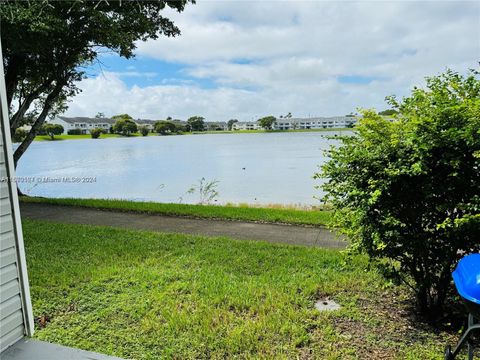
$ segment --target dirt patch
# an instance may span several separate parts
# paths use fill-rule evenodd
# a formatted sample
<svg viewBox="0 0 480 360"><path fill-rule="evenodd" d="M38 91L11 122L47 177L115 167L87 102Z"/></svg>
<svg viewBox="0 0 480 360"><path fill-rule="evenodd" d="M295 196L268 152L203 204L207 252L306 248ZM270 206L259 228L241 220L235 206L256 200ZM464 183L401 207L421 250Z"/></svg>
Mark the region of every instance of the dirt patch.
<svg viewBox="0 0 480 360"><path fill-rule="evenodd" d="M417 344L431 343L438 344L439 355L447 343L454 344L457 338L453 328L447 333L427 324L416 315L410 296L400 291L388 291L371 298L359 298L356 305L360 311L360 318L334 318L334 327L338 334L348 339L350 347L353 343L359 358L378 359L391 359L402 358L401 354L405 348Z"/></svg>

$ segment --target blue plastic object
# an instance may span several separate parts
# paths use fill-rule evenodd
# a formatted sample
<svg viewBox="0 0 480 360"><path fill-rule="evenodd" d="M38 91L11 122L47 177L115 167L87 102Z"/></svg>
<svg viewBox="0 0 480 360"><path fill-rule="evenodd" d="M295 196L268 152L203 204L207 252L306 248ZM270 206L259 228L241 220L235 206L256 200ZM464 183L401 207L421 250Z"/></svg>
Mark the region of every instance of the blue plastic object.
<svg viewBox="0 0 480 360"><path fill-rule="evenodd" d="M458 293L465 299L476 304L480 304L480 254L471 254L462 258L458 263L456 268L452 274Z"/></svg>

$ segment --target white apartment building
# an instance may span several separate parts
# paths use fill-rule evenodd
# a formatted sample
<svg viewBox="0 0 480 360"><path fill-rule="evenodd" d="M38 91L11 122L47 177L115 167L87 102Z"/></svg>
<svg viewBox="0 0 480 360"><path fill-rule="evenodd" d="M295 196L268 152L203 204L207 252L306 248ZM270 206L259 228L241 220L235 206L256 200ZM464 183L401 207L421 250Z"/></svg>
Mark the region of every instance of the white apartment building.
<svg viewBox="0 0 480 360"><path fill-rule="evenodd" d="M333 128L341 128L352 127L357 121L356 117L344 116L338 116L334 117L323 117L301 118L278 118L274 126L274 129L279 130L312 129Z"/></svg>
<svg viewBox="0 0 480 360"><path fill-rule="evenodd" d="M276 122L273 126L273 130L285 130L308 129L337 128L342 128L351 127L356 124L357 120L355 117L345 116L338 116L334 117L323 117L301 118L277 118ZM258 130L263 128L256 122L237 122L232 125L232 130Z"/></svg>
<svg viewBox="0 0 480 360"><path fill-rule="evenodd" d="M77 129L81 130L82 134L89 134L91 129L100 128L108 131L115 122L115 120L108 118L99 118L77 117L72 117L56 116L56 117L48 121L48 123L61 125L64 129L64 134L67 134L69 130Z"/></svg>
<svg viewBox="0 0 480 360"><path fill-rule="evenodd" d="M259 122L237 122L232 125L232 130L236 131L237 130L258 130L263 128L257 123Z"/></svg>

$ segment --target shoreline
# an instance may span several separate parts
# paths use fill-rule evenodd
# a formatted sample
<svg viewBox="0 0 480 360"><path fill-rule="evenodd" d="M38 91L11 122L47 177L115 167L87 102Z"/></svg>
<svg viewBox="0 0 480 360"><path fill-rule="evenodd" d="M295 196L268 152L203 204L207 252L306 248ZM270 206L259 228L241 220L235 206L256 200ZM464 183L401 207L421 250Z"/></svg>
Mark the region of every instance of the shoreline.
<svg viewBox="0 0 480 360"><path fill-rule="evenodd" d="M259 134L282 133L296 133L321 132L329 133L337 131L351 131L353 128L327 128L325 129L308 129L286 130L256 130L218 131L190 132L179 133L177 134L162 135L155 133L149 133L147 137L157 136L161 137L166 136L196 135L223 134ZM81 140L90 139L95 140L111 138L131 138L144 137L140 134L136 133L129 136L124 136L117 134L107 134L103 134L97 139L92 139L91 134L73 135L56 135L53 140L47 135L37 135L33 141L52 141L75 140Z"/></svg>
<svg viewBox="0 0 480 360"><path fill-rule="evenodd" d="M205 219L212 219L280 224L299 225L321 227L330 225L333 213L330 209L304 209L269 207L259 207L242 204L237 205L185 204L131 201L132 200L102 199L60 198L49 198L25 196L20 198L20 203L31 203L46 204L76 207L91 208L101 210L152 214Z"/></svg>

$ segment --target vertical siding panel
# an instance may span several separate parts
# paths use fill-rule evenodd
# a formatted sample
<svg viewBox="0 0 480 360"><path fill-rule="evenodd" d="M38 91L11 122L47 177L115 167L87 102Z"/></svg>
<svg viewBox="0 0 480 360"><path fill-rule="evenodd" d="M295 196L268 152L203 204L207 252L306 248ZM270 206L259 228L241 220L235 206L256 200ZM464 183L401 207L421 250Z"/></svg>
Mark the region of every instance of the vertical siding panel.
<svg viewBox="0 0 480 360"><path fill-rule="evenodd" d="M0 353L25 335L33 335L33 320L23 238L16 186L7 177L13 178L15 174L12 146L10 135L10 128L4 76L3 59L0 39Z"/></svg>

